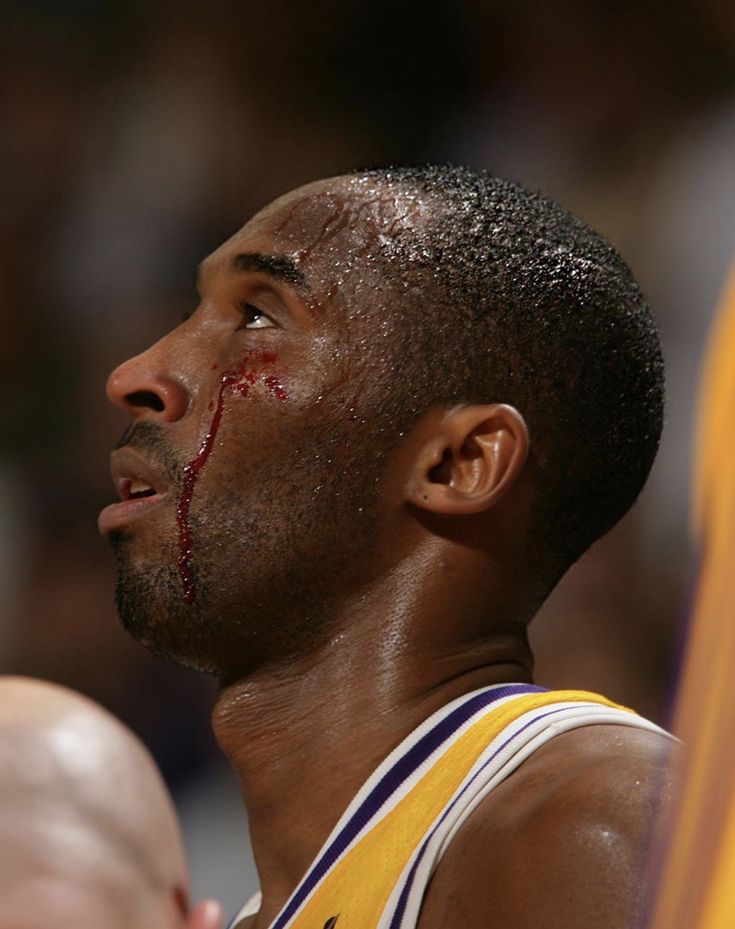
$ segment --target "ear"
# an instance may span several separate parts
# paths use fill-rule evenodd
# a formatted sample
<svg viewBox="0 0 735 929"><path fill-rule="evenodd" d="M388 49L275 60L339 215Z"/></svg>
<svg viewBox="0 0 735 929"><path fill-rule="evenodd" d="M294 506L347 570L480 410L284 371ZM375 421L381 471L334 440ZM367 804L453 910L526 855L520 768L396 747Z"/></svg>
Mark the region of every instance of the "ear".
<svg viewBox="0 0 735 929"><path fill-rule="evenodd" d="M504 404L458 406L444 413L438 422L434 420L430 433L420 447L407 487L407 501L424 510L445 515L475 514L486 510L496 503L520 475L528 455L529 443L528 431L522 416L512 407Z"/></svg>

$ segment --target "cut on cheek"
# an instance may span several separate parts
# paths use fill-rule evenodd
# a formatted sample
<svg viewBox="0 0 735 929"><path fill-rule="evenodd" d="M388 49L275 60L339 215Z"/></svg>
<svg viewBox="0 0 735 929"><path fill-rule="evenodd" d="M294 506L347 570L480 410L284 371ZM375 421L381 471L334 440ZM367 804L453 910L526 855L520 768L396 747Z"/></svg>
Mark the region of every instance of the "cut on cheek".
<svg viewBox="0 0 735 929"><path fill-rule="evenodd" d="M287 393L276 375L263 375L261 379L266 387L277 399L282 400L288 399Z"/></svg>
<svg viewBox="0 0 735 929"><path fill-rule="evenodd" d="M275 353L268 351L249 352L237 369L222 374L216 400L209 403L209 410L213 413L210 425L195 456L185 467L182 489L177 508L178 540L178 568L182 583L184 602L192 604L196 595L196 587L191 565L193 550L191 528L189 518L191 505L198 479L210 456L223 418L226 395L230 393L245 399L254 385L260 382L278 400L288 400L288 395L278 375L262 369L275 363L277 359Z"/></svg>

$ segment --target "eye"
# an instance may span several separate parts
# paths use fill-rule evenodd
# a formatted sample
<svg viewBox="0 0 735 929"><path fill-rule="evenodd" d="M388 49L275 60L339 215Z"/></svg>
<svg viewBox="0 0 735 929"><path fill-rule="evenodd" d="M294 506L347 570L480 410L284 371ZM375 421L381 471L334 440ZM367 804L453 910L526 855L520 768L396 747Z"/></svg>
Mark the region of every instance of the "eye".
<svg viewBox="0 0 735 929"><path fill-rule="evenodd" d="M242 301L238 305L244 320L243 325L238 328L255 329L275 327L274 321L262 311L252 304Z"/></svg>

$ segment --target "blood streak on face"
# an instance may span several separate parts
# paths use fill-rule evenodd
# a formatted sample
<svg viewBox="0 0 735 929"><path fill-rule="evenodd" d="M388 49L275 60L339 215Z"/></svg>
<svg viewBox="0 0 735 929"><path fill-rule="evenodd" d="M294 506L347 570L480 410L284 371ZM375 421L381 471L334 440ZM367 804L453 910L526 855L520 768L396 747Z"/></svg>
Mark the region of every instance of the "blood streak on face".
<svg viewBox="0 0 735 929"><path fill-rule="evenodd" d="M191 559L193 551L189 512L197 481L212 451L223 416L226 392L230 391L244 398L248 396L250 390L259 380L278 400L287 400L287 393L276 375L263 373L259 366L274 363L277 357L272 351L249 352L239 369L222 374L216 401L209 404L209 410L214 411L211 423L196 455L184 468L184 479L177 510L179 556L178 567L183 587L185 603L192 604L196 595L196 587L191 568Z"/></svg>

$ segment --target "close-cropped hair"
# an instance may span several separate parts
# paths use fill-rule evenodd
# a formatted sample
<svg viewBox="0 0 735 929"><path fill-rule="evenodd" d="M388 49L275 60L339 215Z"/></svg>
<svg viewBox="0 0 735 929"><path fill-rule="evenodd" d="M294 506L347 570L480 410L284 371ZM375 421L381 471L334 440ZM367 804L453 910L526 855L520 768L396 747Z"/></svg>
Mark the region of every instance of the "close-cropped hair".
<svg viewBox="0 0 735 929"><path fill-rule="evenodd" d="M356 173L358 177L397 197L422 201L421 221L402 227L392 238L384 272L396 283L405 335L401 353L401 375L412 412L417 415L433 403L509 403L526 419L539 477L531 538L538 565L552 584L578 556L625 514L640 493L654 460L662 429L664 388L663 363L657 332L650 310L626 263L608 241L551 199L485 172L461 167L433 166L378 168Z"/></svg>

